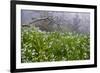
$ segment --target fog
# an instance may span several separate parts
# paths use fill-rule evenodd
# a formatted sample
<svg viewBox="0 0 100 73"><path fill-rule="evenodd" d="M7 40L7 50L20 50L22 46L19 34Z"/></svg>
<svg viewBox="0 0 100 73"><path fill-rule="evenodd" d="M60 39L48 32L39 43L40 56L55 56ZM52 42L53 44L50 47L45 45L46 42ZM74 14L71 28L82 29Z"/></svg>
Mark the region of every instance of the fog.
<svg viewBox="0 0 100 73"><path fill-rule="evenodd" d="M40 28L40 30L47 31L54 31L69 32L73 32L86 33L90 33L90 13L84 12L74 12L58 11L47 11L31 10L21 10L21 23L22 27L24 25L28 25L32 27L34 25Z"/></svg>

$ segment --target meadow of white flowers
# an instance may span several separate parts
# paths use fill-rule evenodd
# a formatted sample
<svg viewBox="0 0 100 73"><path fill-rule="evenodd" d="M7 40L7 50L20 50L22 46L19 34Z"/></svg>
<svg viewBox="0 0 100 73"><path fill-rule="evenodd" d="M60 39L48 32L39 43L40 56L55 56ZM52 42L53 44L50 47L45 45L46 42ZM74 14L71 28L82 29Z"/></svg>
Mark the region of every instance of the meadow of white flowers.
<svg viewBox="0 0 100 73"><path fill-rule="evenodd" d="M63 33L55 31L53 32L47 32L39 30L39 28L34 27L32 28L22 27L21 38L21 61L22 63L29 62L37 62L54 61L61 61L78 60L85 60L90 59L90 38L89 34L81 34L73 32L65 32Z"/></svg>

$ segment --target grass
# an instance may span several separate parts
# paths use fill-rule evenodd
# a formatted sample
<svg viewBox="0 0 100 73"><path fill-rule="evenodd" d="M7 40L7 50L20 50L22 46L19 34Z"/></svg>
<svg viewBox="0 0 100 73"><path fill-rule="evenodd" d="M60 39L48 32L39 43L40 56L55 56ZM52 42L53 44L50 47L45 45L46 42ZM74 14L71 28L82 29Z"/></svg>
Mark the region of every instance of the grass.
<svg viewBox="0 0 100 73"><path fill-rule="evenodd" d="M57 61L64 61L81 60L85 60L90 59L90 38L88 34L82 34L67 32L63 33L59 32L49 32L41 31L37 28L33 27L33 28L22 27L21 38L21 62L24 63L36 62Z"/></svg>

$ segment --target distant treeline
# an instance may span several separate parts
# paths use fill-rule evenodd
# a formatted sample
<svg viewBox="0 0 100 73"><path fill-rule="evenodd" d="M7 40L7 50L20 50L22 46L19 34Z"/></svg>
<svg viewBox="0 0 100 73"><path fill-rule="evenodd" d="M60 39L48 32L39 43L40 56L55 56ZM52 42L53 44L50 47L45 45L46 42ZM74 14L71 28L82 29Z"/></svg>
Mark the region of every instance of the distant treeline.
<svg viewBox="0 0 100 73"><path fill-rule="evenodd" d="M90 31L90 15L89 13L85 13L69 12L65 12L49 11L40 11L26 10L22 10L21 13L22 23L21 23L23 27L30 27L34 26L39 27L40 30L45 31L49 31L49 32L53 31L68 32L74 32L85 33L89 33Z"/></svg>

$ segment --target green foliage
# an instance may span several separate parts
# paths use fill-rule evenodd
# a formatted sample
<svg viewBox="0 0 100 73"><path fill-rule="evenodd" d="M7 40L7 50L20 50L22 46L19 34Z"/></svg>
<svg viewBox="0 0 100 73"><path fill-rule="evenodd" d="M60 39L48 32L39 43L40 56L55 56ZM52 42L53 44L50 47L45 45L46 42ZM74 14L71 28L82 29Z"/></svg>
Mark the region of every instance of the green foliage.
<svg viewBox="0 0 100 73"><path fill-rule="evenodd" d="M90 58L90 39L89 35L85 34L80 34L67 32L63 33L59 32L49 32L41 31L37 28L33 27L33 28L22 27L21 38L21 61L25 63L26 62L38 62L53 61L62 61L66 60L64 61L75 60L85 60Z"/></svg>

